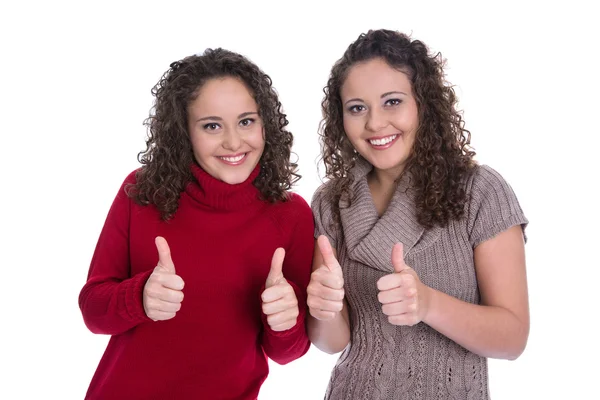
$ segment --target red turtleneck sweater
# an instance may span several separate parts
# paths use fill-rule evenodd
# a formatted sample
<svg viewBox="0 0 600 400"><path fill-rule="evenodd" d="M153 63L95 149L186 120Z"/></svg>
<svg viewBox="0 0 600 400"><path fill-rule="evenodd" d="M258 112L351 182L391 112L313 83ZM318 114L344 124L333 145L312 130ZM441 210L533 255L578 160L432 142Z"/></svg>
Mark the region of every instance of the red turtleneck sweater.
<svg viewBox="0 0 600 400"><path fill-rule="evenodd" d="M86 399L161 399L256 399L260 388L268 373L267 356L282 365L302 356L310 348L305 327L305 292L309 281L314 242L312 212L301 196L291 194L290 201L272 204L258 199L259 192L252 183L259 171L258 165L246 182L232 186L215 179L194 164L192 171L195 178L181 195L177 212L169 222L162 222L155 206L139 206L124 193L124 185L135 182L135 172L128 176L112 204L92 258L88 279L79 296L79 304L87 327L95 333L112 335L87 392ZM145 315L142 299L143 288L158 261L154 238L162 235L169 244L176 272L185 281L184 298L180 311L171 320L154 322ZM270 329L262 312L260 295L270 268L271 259L276 247L285 247L284 276L296 291L301 311L296 325L288 331L275 332Z"/></svg>

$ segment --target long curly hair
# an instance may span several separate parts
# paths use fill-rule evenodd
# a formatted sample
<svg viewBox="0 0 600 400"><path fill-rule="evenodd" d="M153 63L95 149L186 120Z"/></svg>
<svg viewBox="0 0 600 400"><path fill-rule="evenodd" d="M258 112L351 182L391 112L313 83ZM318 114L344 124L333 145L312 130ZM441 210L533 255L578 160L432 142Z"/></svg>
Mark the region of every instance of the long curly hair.
<svg viewBox="0 0 600 400"><path fill-rule="evenodd" d="M206 50L202 55L193 55L172 63L151 91L155 99L149 117L143 122L147 129L146 149L138 154L138 160L143 166L136 172L136 183L127 188L127 194L141 205L154 204L160 212L163 220L169 220L177 211L180 194L193 178L190 167L195 160L188 130L188 105L196 99L203 84L212 79L227 77L239 78L246 85L258 106L258 112L263 122L265 141L265 147L259 163L261 167L260 173L253 183L258 188L262 199L271 202L286 201L287 192L300 177L297 173L297 164L290 161L293 135L284 128L289 124L270 77L244 56L221 48Z"/></svg>
<svg viewBox="0 0 600 400"><path fill-rule="evenodd" d="M470 132L464 128L464 122L461 115L456 109L457 98L451 85L446 82L443 69L445 62L440 53L432 55L424 43L399 32L381 29L369 31L360 35L347 49L342 57L334 65L324 91L325 95L321 105L323 114L319 132L326 177L331 180L334 205L342 198L350 205L353 178L350 172L360 156L345 134L343 123L343 110L340 90L353 65L381 57L392 67L408 75L417 104L419 123L414 144L404 170L411 176L410 187L414 194L418 221L423 227L444 226L451 220L463 218L466 195L464 180L475 164L475 153L470 146ZM334 223L339 224L339 210L334 215Z"/></svg>

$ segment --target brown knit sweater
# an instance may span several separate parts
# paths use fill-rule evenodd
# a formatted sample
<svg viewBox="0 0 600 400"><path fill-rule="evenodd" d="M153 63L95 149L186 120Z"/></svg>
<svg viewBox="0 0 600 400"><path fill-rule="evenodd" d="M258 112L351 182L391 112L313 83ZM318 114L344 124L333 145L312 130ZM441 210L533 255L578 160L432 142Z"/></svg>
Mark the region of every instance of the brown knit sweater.
<svg viewBox="0 0 600 400"><path fill-rule="evenodd" d="M516 224L525 229L527 221L511 188L497 172L486 166L477 166L466 183L469 200L465 206L465 217L442 228L437 227L426 230L417 222L414 204L406 177L401 180L385 213L379 218L372 200L366 177L372 166L362 159L352 171L355 177L351 206L340 209L342 228L335 228L332 223L332 200L328 182L321 186L315 193L312 203L316 229L315 235L326 234L335 248L344 274L346 299L349 305L351 341L340 357L333 371L325 398L330 400L425 399L489 399L487 360L467 350L423 323L410 327L393 325L388 322L377 299L377 279L392 272L391 251L396 242L403 243L406 263L414 269L424 284L464 301L476 304L480 302L473 257L474 247Z"/></svg>

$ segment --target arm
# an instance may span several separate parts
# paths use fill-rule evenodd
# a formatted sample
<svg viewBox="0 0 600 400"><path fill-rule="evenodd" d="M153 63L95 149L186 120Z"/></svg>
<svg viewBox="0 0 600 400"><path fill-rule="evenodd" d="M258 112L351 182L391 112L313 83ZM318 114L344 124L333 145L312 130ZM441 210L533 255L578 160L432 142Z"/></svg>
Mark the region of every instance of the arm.
<svg viewBox="0 0 600 400"><path fill-rule="evenodd" d="M522 353L526 345L529 332L529 316L523 236L521 226L515 226L482 243L475 248L475 264L481 299L481 305L470 304L428 287L428 305L422 321L467 349L481 356L514 360Z"/></svg>
<svg viewBox="0 0 600 400"><path fill-rule="evenodd" d="M396 245L392 252L392 261L396 273L385 276L378 283L380 301L383 305L382 310L391 323L398 325L414 325L422 320L436 330L472 352L485 357L515 359L523 352L527 341L529 329L529 316L524 247L524 229L528 223L510 186L497 172L488 167L478 167L470 185L470 200L467 208L466 223L470 243L473 249L475 270L480 294L480 306L462 301L422 284L414 270L404 263L401 244Z"/></svg>
<svg viewBox="0 0 600 400"><path fill-rule="evenodd" d="M262 345L267 356L279 364L286 364L302 356L308 351L310 344L306 331L306 288L308 284L310 273L310 268L314 244L313 240L314 224L311 210L302 198L295 196L289 201L295 203L296 223L287 227L290 231L288 243L283 261L282 276L283 281L293 289L293 295L296 299L294 311L298 313L293 326L285 330L288 326L283 326L282 330L274 330L270 324L267 315L262 313L263 328ZM263 310L265 310L266 300L273 300L265 297L266 289L263 293ZM272 321L274 326L278 326L278 321ZM269 277L265 286L270 286ZM290 289L283 288L284 293Z"/></svg>
<svg viewBox="0 0 600 400"><path fill-rule="evenodd" d="M350 328L347 304L344 298L343 279L342 271L336 258L336 251L330 246L329 242L325 236L321 236L315 246L311 279L308 289L308 304L310 308L310 313L308 317L308 334L311 341L315 346L326 353L333 354L341 351L350 343Z"/></svg>
<svg viewBox="0 0 600 400"><path fill-rule="evenodd" d="M143 288L152 270L133 276L129 276L129 213L130 201L124 191L124 185L132 181L133 173L121 187L112 205L99 238L91 263L88 274L88 278L79 295L79 304L85 324L93 333L114 335L125 332L139 324L151 320L145 315L142 298Z"/></svg>

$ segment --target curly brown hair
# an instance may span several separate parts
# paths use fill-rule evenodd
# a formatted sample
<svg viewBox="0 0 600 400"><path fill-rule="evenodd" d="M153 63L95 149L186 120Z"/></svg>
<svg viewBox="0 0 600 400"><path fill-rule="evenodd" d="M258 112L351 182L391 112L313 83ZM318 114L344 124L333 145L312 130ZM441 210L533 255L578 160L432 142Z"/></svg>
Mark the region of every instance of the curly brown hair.
<svg viewBox="0 0 600 400"><path fill-rule="evenodd" d="M265 141L265 147L259 163L261 167L260 173L253 183L259 189L262 199L271 202L286 201L287 192L300 177L297 173L297 164L290 161L293 135L284 128L289 124L270 77L244 56L221 48L205 50L202 55L193 55L172 63L151 91L155 99L149 117L143 122L147 129L146 149L138 154L138 160L143 166L136 172L136 183L128 187L127 194L141 205L154 204L160 212L163 220L169 220L177 210L180 194L193 178L190 167L195 160L188 130L188 105L196 99L201 87L208 81L216 78L231 77L240 79L250 91L258 106L258 112L263 122Z"/></svg>
<svg viewBox="0 0 600 400"><path fill-rule="evenodd" d="M335 205L342 197L350 204L353 176L349 173L360 156L345 134L343 123L343 111L340 90L352 66L377 58L383 59L392 67L407 74L410 80L418 108L419 125L413 147L404 171L410 173L410 184L415 196L416 210L419 223L426 228L446 225L450 220L463 218L466 198L464 179L475 164L473 158L475 153L470 146L470 132L464 128L464 121L456 108L457 98L451 85L446 82L443 69L445 62L440 53L432 55L424 43L399 32L381 29L369 31L360 35L347 49L342 57L334 65L324 91L325 95L322 105L323 117L319 131L326 176L331 181ZM339 209L334 215L335 223L339 225Z"/></svg>

